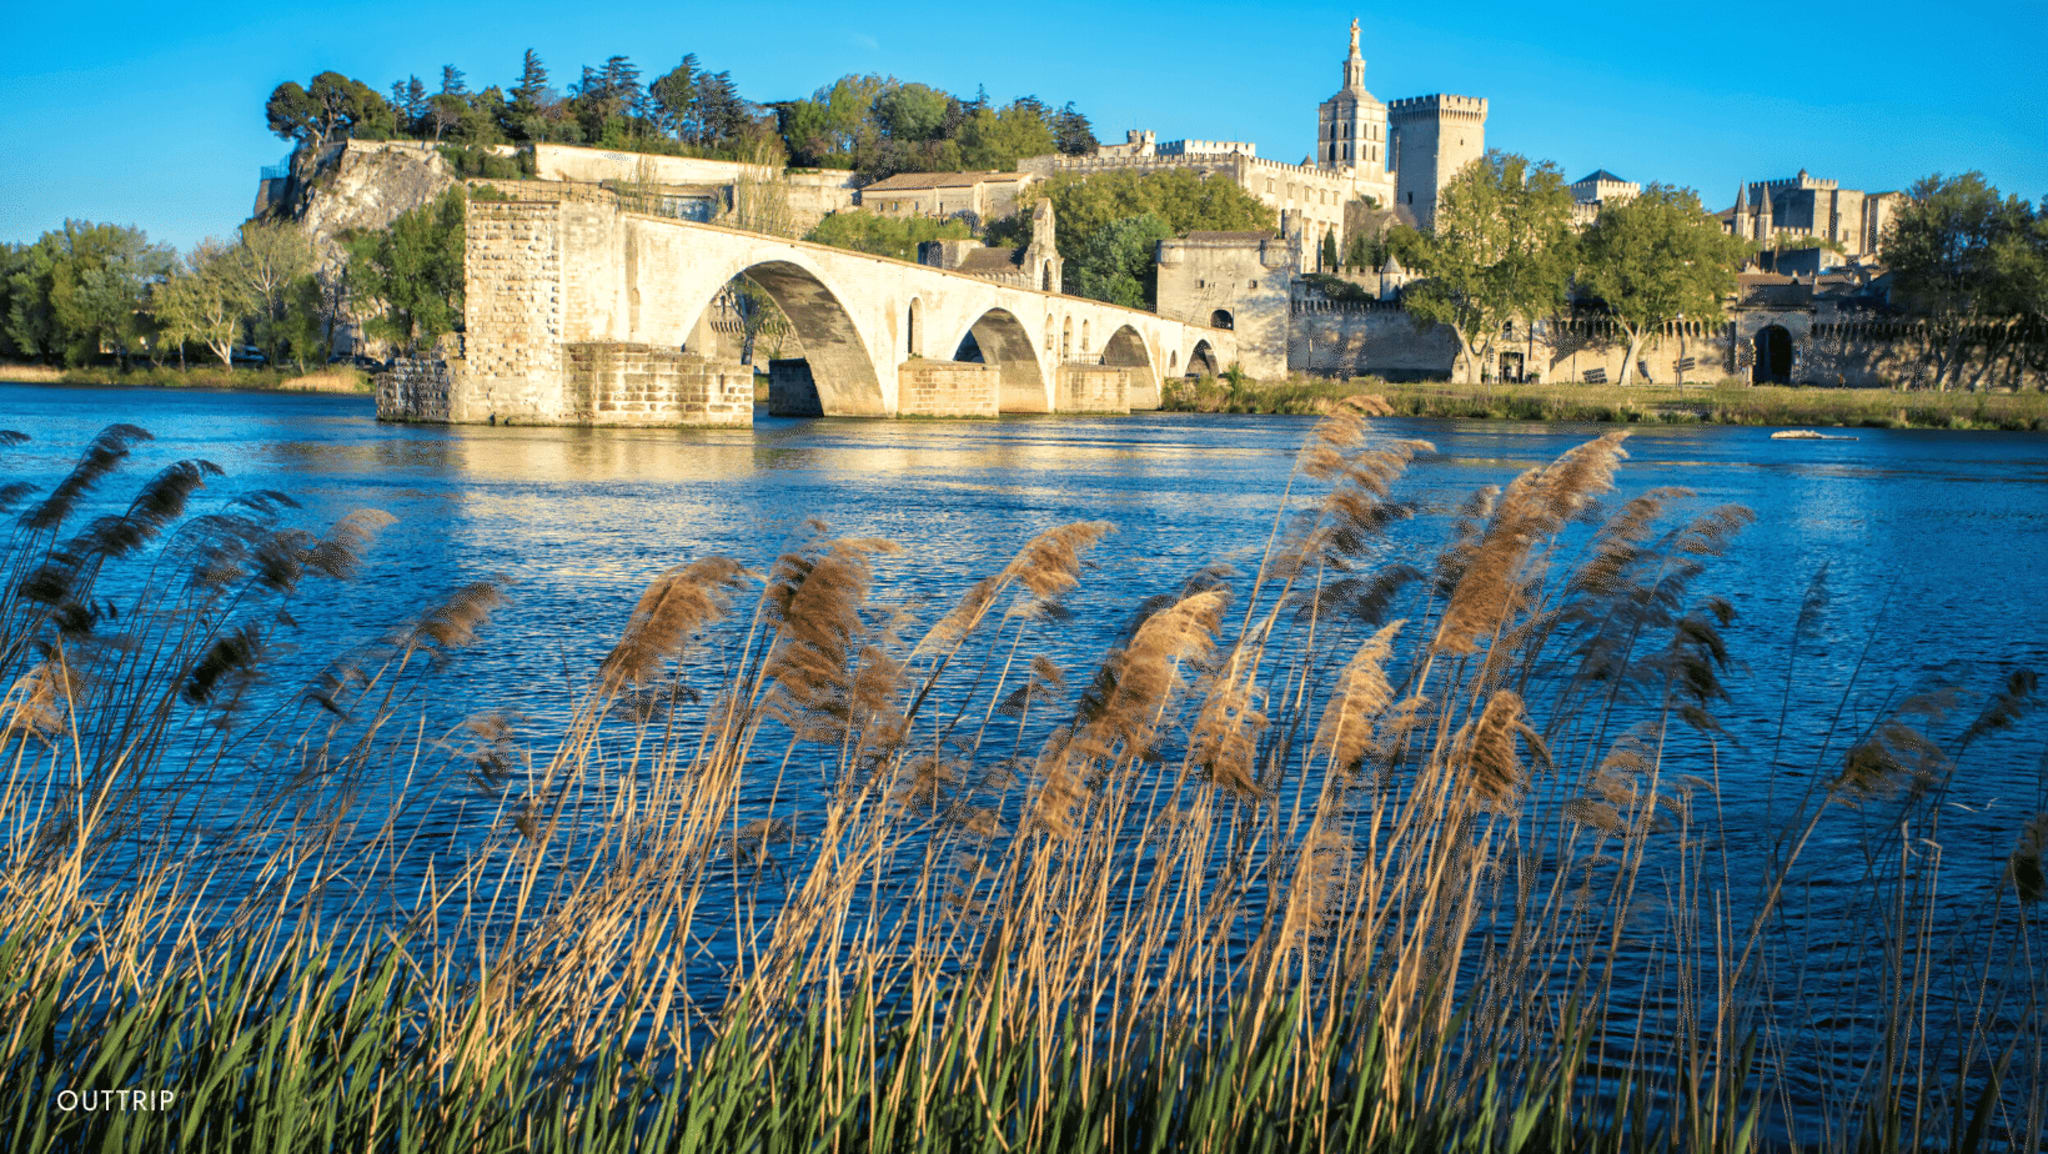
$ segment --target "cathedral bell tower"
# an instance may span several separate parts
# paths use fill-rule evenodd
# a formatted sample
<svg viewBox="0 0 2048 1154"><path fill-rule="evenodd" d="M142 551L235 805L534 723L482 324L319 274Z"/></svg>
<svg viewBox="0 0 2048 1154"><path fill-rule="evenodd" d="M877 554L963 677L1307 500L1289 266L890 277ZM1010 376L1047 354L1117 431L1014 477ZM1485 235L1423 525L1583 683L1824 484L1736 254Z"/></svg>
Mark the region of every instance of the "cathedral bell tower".
<svg viewBox="0 0 2048 1154"><path fill-rule="evenodd" d="M1318 141L1314 162L1319 167L1333 170L1358 171L1360 175L1381 175L1389 170L1386 106L1371 95L1364 85L1365 61L1360 52L1358 21L1351 23L1349 51L1343 65L1343 87L1320 105Z"/></svg>

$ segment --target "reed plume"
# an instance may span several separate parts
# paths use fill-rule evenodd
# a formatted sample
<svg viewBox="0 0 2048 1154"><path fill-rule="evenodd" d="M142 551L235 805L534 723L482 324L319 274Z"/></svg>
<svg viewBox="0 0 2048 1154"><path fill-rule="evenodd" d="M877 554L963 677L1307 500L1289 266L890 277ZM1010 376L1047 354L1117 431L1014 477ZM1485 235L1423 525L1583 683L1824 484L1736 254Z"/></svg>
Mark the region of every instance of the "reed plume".
<svg viewBox="0 0 2048 1154"><path fill-rule="evenodd" d="M1404 618L1382 625L1358 650L1337 675L1336 687L1327 704L1314 740L1313 752L1340 774L1357 773L1368 759L1379 761L1390 752L1377 733L1377 726L1393 701L1395 689L1388 676L1394 641L1406 622Z"/></svg>
<svg viewBox="0 0 2048 1154"><path fill-rule="evenodd" d="M1482 534L1454 561L1455 581L1439 621L1436 649L1456 657L1478 652L1479 643L1498 634L1525 604L1523 566L1538 541L1561 530L1566 523L1592 507L1594 497L1611 489L1614 470L1625 454L1621 445L1627 434L1617 431L1568 451L1552 464L1523 473L1503 493Z"/></svg>
<svg viewBox="0 0 2048 1154"><path fill-rule="evenodd" d="M94 437L71 471L60 481L47 498L22 515L21 524L26 528L39 531L53 529L67 519L79 500L88 494L109 474L127 459L136 444L153 439L145 430L131 424L117 423L107 427Z"/></svg>
<svg viewBox="0 0 2048 1154"><path fill-rule="evenodd" d="M1520 748L1526 748L1539 765L1548 764L1549 752L1540 734L1530 725L1522 697L1510 690L1498 690L1488 699L1482 711L1460 727L1451 746L1451 764L1454 777L1472 797L1497 810L1504 810L1517 800L1527 780Z"/></svg>
<svg viewBox="0 0 2048 1154"><path fill-rule="evenodd" d="M713 557L672 567L650 584L635 606L620 640L601 664L601 678L608 691L645 683L657 677L666 663L680 658L691 641L729 614L733 590L748 573L738 562L726 557Z"/></svg>

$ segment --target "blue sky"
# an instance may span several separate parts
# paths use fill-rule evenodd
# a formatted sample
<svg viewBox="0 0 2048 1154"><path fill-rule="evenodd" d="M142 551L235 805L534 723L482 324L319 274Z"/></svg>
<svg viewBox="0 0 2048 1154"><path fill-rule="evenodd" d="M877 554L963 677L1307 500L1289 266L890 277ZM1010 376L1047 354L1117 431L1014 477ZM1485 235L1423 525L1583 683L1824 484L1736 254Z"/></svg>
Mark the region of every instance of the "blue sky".
<svg viewBox="0 0 2048 1154"><path fill-rule="evenodd" d="M251 208L258 166L279 162L287 149L263 127L262 102L277 83L333 68L383 87L414 72L432 85L444 61L464 68L473 87L512 82L523 48L536 47L560 85L613 52L631 55L651 79L691 50L758 101L800 96L846 72L882 72L970 94L981 84L998 100L1029 92L1055 104L1075 100L1106 141L1143 126L1161 136L1255 140L1264 156L1299 161L1313 142L1316 104L1338 87L1349 20L1360 18L1369 87L1381 100L1445 90L1490 98L1489 145L1558 161L1569 179L1603 166L1629 179L1693 185L1714 209L1732 201L1737 181L1790 175L1802 167L1863 190L1897 189L1930 172L1981 169L1999 188L2035 199L2048 193L2048 0L1954 0L1936 7L1894 0L1828 4L1673 5L1652 0L1572 0L1552 5L1471 0L1417 4L1132 2L928 5L913 3L498 3L181 3L8 0L0 62L0 240L25 241L70 216L132 224L180 245L234 229Z"/></svg>

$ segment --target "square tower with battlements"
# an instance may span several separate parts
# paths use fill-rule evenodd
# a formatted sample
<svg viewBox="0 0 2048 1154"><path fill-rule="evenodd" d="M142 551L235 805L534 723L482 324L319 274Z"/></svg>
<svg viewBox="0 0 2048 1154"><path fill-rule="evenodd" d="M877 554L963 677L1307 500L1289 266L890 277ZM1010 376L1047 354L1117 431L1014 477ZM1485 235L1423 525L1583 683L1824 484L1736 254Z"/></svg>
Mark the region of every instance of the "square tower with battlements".
<svg viewBox="0 0 2048 1154"><path fill-rule="evenodd" d="M1412 216L1420 228L1432 228L1437 204L1443 189L1465 166L1485 155L1486 99L1448 94L1438 94L1395 100L1388 108L1397 206Z"/></svg>

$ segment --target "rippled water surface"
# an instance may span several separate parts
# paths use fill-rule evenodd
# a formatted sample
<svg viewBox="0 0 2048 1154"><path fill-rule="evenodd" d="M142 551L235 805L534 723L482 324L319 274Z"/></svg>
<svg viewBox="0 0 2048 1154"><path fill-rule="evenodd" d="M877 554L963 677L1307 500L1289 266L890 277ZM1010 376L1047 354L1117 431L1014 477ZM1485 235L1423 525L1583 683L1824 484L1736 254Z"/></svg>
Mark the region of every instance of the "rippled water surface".
<svg viewBox="0 0 2048 1154"><path fill-rule="evenodd" d="M318 524L366 506L396 515L355 587L311 593L297 607L308 655L341 648L403 621L438 594L483 577L506 582L513 600L446 676L437 705L454 718L488 707L556 717L614 639L647 582L675 562L724 553L763 569L807 518L823 519L835 533L885 537L904 547L878 564L877 597L924 608L927 621L1041 530L1078 519L1113 523L1070 605L1075 614L1043 646L1071 670L1092 668L1136 605L1215 561L1255 569L1311 418L1157 415L1110 418L1021 418L990 422L784 420L760 416L754 429L689 432L379 425L368 398L0 386L0 426L32 438L0 456L12 478L50 486L94 433L115 420L142 425L156 436L96 499L118 506L146 474L177 459L200 456L223 467L200 507L258 488L288 492ZM2048 438L2022 434L1863 430L1850 440L1772 441L1766 428L1643 428L1630 437L1617 498L1675 485L1693 491L1692 506L1747 505L1757 517L1695 591L1723 596L1737 609L1721 764L1676 766L1677 772L1719 773L1726 828L1762 842L1851 739L1905 694L1951 684L1976 697L2016 668L2048 668ZM1601 426L1383 420L1375 435L1429 440L1400 487L1419 513L1387 541L1388 555L1427 566L1461 500L1606 431ZM1943 816L1944 870L1989 887L2020 823L2048 803L2048 758L2034 725L1978 744ZM1807 895L1857 882L1861 866L1855 843L1815 844ZM1787 677L1792 627L1813 575L1826 562L1831 599ZM1826 969L1829 949L1863 950L1853 911L1810 940L1812 962Z"/></svg>
<svg viewBox="0 0 2048 1154"><path fill-rule="evenodd" d="M87 438L112 420L135 422L155 434L129 469L133 480L176 458L203 456L224 468L208 499L260 487L289 492L319 521L365 506L395 514L363 579L321 626L339 637L399 621L427 595L482 576L509 580L515 599L465 666L465 693L475 698L532 696L565 670L584 672L614 637L638 591L668 564L719 552L764 565L805 517L823 518L837 532L888 537L906 549L882 564L878 589L889 600L950 599L1004 562L1032 533L1066 521L1101 518L1118 528L1096 551L1062 644L1080 661L1098 654L1132 606L1214 560L1254 568L1309 418L1155 414L1110 418L1016 418L993 422L759 420L754 430L708 431L403 426L376 423L368 398L17 386L0 387L0 425L32 437L6 457L13 475L47 485L66 470ZM1730 729L1753 736L1775 729L1783 687L1783 647L1809 578L1826 560L1832 598L1818 645L1800 656L1794 715L1838 707L1854 673L1850 718L1866 717L1889 693L1947 682L1986 687L2004 668L2048 665L2041 620L2048 598L2048 439L2022 434L1860 430L1847 441L1772 441L1766 428L1643 428L1630 437L1618 496L1666 485L1695 490L1700 504L1743 503L1758 519L1705 583L1740 610L1731 638L1748 669L1727 712ZM1500 482L1604 431L1598 426L1384 420L1383 433L1432 441L1402 484L1421 516L1399 530L1394 544L1439 542L1455 505L1480 484ZM2039 783L2014 749L2005 799L2024 804ZM127 492L118 480L102 492L109 501Z"/></svg>

